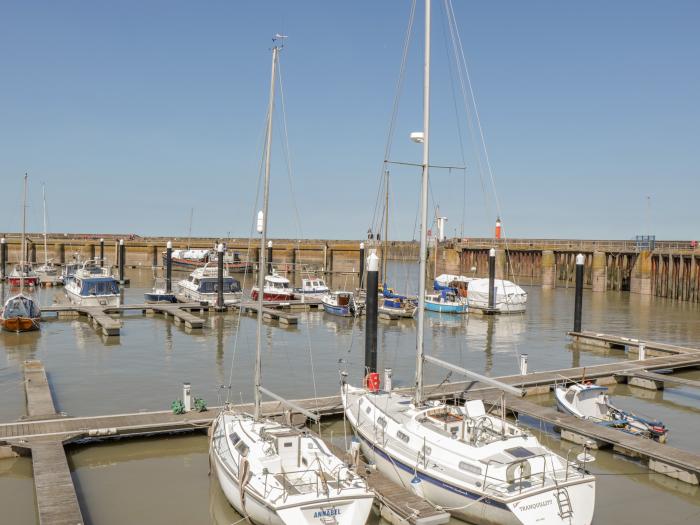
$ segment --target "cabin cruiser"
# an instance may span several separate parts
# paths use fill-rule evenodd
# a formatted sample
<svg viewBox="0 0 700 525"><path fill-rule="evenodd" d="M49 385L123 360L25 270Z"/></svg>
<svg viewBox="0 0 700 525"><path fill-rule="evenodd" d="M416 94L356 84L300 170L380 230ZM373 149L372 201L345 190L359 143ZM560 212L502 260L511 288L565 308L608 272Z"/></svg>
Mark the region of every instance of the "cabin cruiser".
<svg viewBox="0 0 700 525"><path fill-rule="evenodd" d="M354 294L353 292L345 291L329 291L322 296L322 303L325 311L330 314L346 317L357 316L361 315L361 309L355 301Z"/></svg>
<svg viewBox="0 0 700 525"><path fill-rule="evenodd" d="M24 332L39 329L40 317L41 313L37 302L31 297L23 293L20 293L9 298L5 303L0 313L0 324L5 331L16 332Z"/></svg>
<svg viewBox="0 0 700 525"><path fill-rule="evenodd" d="M218 255L216 249L174 249L171 254L171 263L173 268L177 270L192 270L196 268L202 267L209 262L216 263ZM225 252L224 259L225 268L231 273L242 273L252 270L254 266L252 263L241 260L239 253L233 252ZM163 266L167 265L167 252L163 252L162 256Z"/></svg>
<svg viewBox="0 0 700 525"><path fill-rule="evenodd" d="M212 263L206 263L203 267L195 269L188 278L182 280L178 283L180 294L185 298L192 301L206 303L212 305L216 303L218 296L218 267ZM230 305L240 302L241 288L239 281L230 276L224 268L223 275L223 288L224 304Z"/></svg>
<svg viewBox="0 0 700 525"><path fill-rule="evenodd" d="M119 306L121 301L119 286L117 281L109 272L108 268L101 268L98 264L96 260L89 260L84 263L81 268L77 270L71 279L66 282L65 287L66 294L72 303L81 306Z"/></svg>
<svg viewBox="0 0 700 525"><path fill-rule="evenodd" d="M302 297L306 297L319 298L329 291L329 288L323 279L315 277L308 278L303 278L301 288L295 288L293 292Z"/></svg>
<svg viewBox="0 0 700 525"><path fill-rule="evenodd" d="M462 297L452 288L440 290L437 294L426 294L425 299L425 310L442 313L460 314L468 312L468 305L466 297Z"/></svg>
<svg viewBox="0 0 700 525"><path fill-rule="evenodd" d="M22 286L22 281L24 286L37 286L39 283L39 277L30 263L22 263L16 265L6 279L11 287L18 287Z"/></svg>
<svg viewBox="0 0 700 525"><path fill-rule="evenodd" d="M76 272L83 266L83 262L78 259L74 259L73 261L64 265L61 274L58 279L60 283L65 284L71 280L72 280Z"/></svg>
<svg viewBox="0 0 700 525"><path fill-rule="evenodd" d="M494 280L495 295L494 308L501 313L520 313L526 311L527 299L527 293L520 287L510 281L499 279ZM467 301L470 309L483 310L489 308L489 278L472 279L468 284Z"/></svg>
<svg viewBox="0 0 700 525"><path fill-rule="evenodd" d="M650 420L629 412L624 411L616 407L610 402L606 387L586 382L581 384L577 383L568 387L560 386L555 387L555 395L558 409L562 412L572 415L580 419L590 420L601 425L618 429L630 434L652 439L661 443L667 442L668 430L661 421Z"/></svg>
<svg viewBox="0 0 700 525"><path fill-rule="evenodd" d="M271 302L286 302L294 299L294 291L292 288L288 279L278 274L273 269L273 274L264 276L263 295L263 300ZM251 291L251 297L253 300L257 300L259 292L259 286L254 286Z"/></svg>

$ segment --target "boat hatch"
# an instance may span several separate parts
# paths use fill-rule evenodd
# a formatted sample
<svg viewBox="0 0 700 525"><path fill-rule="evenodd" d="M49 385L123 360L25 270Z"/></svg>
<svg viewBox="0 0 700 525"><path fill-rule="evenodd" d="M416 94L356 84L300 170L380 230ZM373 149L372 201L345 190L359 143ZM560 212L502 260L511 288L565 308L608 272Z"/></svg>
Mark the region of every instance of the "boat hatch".
<svg viewBox="0 0 700 525"><path fill-rule="evenodd" d="M505 452L516 458L520 459L524 459L533 457L539 454L524 447L516 447L505 449Z"/></svg>

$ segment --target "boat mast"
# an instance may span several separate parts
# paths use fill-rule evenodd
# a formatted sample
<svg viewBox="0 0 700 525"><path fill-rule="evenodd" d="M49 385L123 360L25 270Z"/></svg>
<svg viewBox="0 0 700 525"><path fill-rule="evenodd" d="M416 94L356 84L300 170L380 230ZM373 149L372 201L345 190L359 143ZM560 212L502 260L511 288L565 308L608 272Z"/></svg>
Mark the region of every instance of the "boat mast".
<svg viewBox="0 0 700 525"><path fill-rule="evenodd" d="M189 223L188 236L187 249L190 250L190 245L192 233L193 210L193 208L191 208L190 213Z"/></svg>
<svg viewBox="0 0 700 525"><path fill-rule="evenodd" d="M263 319L262 315L264 294L264 283L266 263L267 223L269 197L270 165L274 103L276 72L279 51L282 46L276 43L277 37L273 38L274 44L272 48L272 64L267 121L265 152L265 163L262 222L258 216L258 228L261 235L258 270L258 299L257 332L254 390L254 414L255 420L259 420L261 416L261 350Z"/></svg>
<svg viewBox="0 0 700 525"><path fill-rule="evenodd" d="M387 283L387 271L388 249L388 227L389 205L389 170L385 169L385 202L384 225L383 237L382 260L382 279L383 283Z"/></svg>
<svg viewBox="0 0 700 525"><path fill-rule="evenodd" d="M44 254L45 262L44 261L45 268L48 264L47 238L47 224L46 203L45 188L45 184L42 184L43 208L44 241Z"/></svg>
<svg viewBox="0 0 700 525"><path fill-rule="evenodd" d="M427 234L428 200L429 154L430 95L430 40L431 18L431 0L425 0L425 29L424 62L423 109L423 146L422 179L420 218L421 219L419 273L418 306L416 349L416 367L414 403L419 406L422 402L423 392L424 335L424 316L426 273Z"/></svg>
<svg viewBox="0 0 700 525"><path fill-rule="evenodd" d="M26 208L27 188L27 184L28 174L25 172L24 181L23 204L22 236L21 243L21 250L22 252L20 260L20 294L22 294L24 290L24 275L25 267L26 245L25 234L26 236Z"/></svg>

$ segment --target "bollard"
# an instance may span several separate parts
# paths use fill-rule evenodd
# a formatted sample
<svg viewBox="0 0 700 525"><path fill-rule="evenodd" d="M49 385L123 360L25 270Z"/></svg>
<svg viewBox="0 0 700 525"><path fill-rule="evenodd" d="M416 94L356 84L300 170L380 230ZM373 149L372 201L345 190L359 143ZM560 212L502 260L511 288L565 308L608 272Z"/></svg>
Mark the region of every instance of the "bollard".
<svg viewBox="0 0 700 525"><path fill-rule="evenodd" d="M192 410L192 405L191 384L188 382L183 383L183 398L184 412L188 412Z"/></svg>
<svg viewBox="0 0 700 525"><path fill-rule="evenodd" d="M221 311L225 310L224 297L223 283L224 269L224 247L223 243L219 243L217 247L217 254L218 258L217 265L217 295L216 310Z"/></svg>
<svg viewBox="0 0 700 525"><path fill-rule="evenodd" d="M640 342L638 347L639 349L639 360L645 360L646 358L646 353L645 344L641 342Z"/></svg>
<svg viewBox="0 0 700 525"><path fill-rule="evenodd" d="M124 284L124 279L125 257L125 247L124 240L120 238L119 243L119 280L120 284Z"/></svg>
<svg viewBox="0 0 700 525"><path fill-rule="evenodd" d="M101 238L100 241L100 266L101 268L104 267L104 238Z"/></svg>
<svg viewBox="0 0 700 525"><path fill-rule="evenodd" d="M523 375L527 375L528 371L528 355L526 354L521 354L520 357L520 374Z"/></svg>
<svg viewBox="0 0 700 525"><path fill-rule="evenodd" d="M489 287L488 304L488 308L492 310L495 309L495 270L496 252L495 248L491 248L489 252Z"/></svg>
<svg viewBox="0 0 700 525"><path fill-rule="evenodd" d="M360 243L359 258L359 289L363 289L364 279L365 255L365 247L364 243Z"/></svg>
<svg viewBox="0 0 700 525"><path fill-rule="evenodd" d="M7 243L6 238L3 237L0 241L0 281L4 281L6 277L7 248Z"/></svg>
<svg viewBox="0 0 700 525"><path fill-rule="evenodd" d="M574 332L581 332L582 301L583 284L584 272L584 267L585 257L581 254L576 255L575 296L574 323Z"/></svg>
<svg viewBox="0 0 700 525"><path fill-rule="evenodd" d="M271 276L273 272L272 257L273 252L272 251L272 241L268 241L267 246L267 274Z"/></svg>
<svg viewBox="0 0 700 525"><path fill-rule="evenodd" d="M372 373L377 371L377 328L378 306L378 279L379 259L373 249L367 259L367 283L365 327L365 364L366 374Z"/></svg>
<svg viewBox="0 0 700 525"><path fill-rule="evenodd" d="M166 293L172 293L172 242L168 240L166 247Z"/></svg>

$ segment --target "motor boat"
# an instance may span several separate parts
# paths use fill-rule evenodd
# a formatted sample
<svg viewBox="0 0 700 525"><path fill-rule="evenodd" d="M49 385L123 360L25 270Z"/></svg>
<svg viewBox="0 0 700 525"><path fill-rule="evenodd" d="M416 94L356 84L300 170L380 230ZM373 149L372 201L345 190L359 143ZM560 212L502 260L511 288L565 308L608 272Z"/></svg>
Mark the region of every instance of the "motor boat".
<svg viewBox="0 0 700 525"><path fill-rule="evenodd" d="M446 289L442 289L439 293L433 294L426 294L425 299L425 310L442 313L459 314L467 313L468 309L467 299L458 295L451 287Z"/></svg>
<svg viewBox="0 0 700 525"><path fill-rule="evenodd" d="M290 282L287 278L280 275L273 270L272 274L264 276L263 295L263 300L266 302L287 302L295 299L294 291L290 284ZM251 291L251 298L254 300L258 300L259 286L254 286Z"/></svg>
<svg viewBox="0 0 700 525"><path fill-rule="evenodd" d="M214 305L218 298L218 267L212 263L206 263L203 267L194 269L187 279L180 280L178 284L180 293L186 300ZM230 276L224 268L223 275L223 286L224 304L229 305L240 303L241 293L241 287L239 281Z"/></svg>
<svg viewBox="0 0 700 525"><path fill-rule="evenodd" d="M329 287L325 283L324 279L316 277L311 277L307 278L302 278L302 287L293 289L295 293L302 298L320 298L329 291Z"/></svg>
<svg viewBox="0 0 700 525"><path fill-rule="evenodd" d="M669 431L661 421L650 420L630 412L619 409L610 402L607 387L585 382L573 384L567 387L561 386L555 387L555 395L557 407L560 411L574 416L580 419L589 420L604 426L615 428L627 433L651 439L663 443L667 441Z"/></svg>
<svg viewBox="0 0 700 525"><path fill-rule="evenodd" d="M30 263L25 263L16 264L13 269L7 277L8 284L12 287L31 286L39 286L39 277Z"/></svg>
<svg viewBox="0 0 700 525"><path fill-rule="evenodd" d="M176 295L171 291L167 291L167 287L164 279L160 278L156 278L151 292L144 292L144 299L146 303L176 303L177 301Z"/></svg>
<svg viewBox="0 0 700 525"><path fill-rule="evenodd" d="M322 296L322 302L324 309L324 311L330 314L345 317L355 317L361 315L361 310L355 302L354 293L347 291L329 291Z"/></svg>
<svg viewBox="0 0 700 525"><path fill-rule="evenodd" d="M65 291L70 301L79 306L105 306L114 307L119 306L121 301L118 281L110 274L108 269L100 267L97 260L88 260L74 273L73 277L66 282L65 287Z"/></svg>

